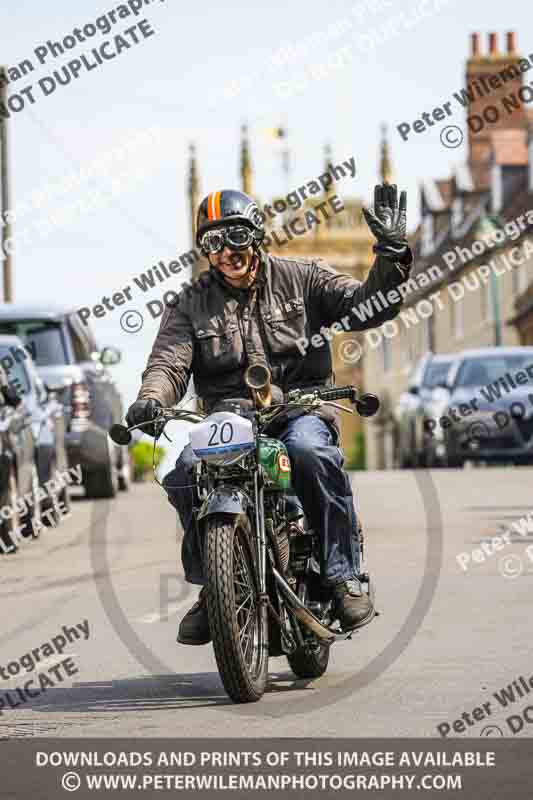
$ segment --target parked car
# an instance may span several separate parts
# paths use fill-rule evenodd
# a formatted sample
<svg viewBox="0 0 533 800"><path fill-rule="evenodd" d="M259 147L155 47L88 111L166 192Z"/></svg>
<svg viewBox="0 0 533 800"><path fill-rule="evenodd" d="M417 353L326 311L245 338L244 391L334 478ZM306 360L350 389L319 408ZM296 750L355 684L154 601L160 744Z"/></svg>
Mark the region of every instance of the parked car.
<svg viewBox="0 0 533 800"><path fill-rule="evenodd" d="M66 425L64 407L57 399L56 393L48 390L38 374L29 350L18 337L0 336L0 362L5 368L10 384L20 395L32 418L31 426L34 440L36 463L39 483L42 487L55 477L56 473L66 471L68 466L66 451ZM57 495L49 495L41 504L41 511L53 510L53 524L59 524L62 518L57 501L61 501L65 509L70 509L70 492L67 484ZM46 525L49 518L45 513L43 519Z"/></svg>
<svg viewBox="0 0 533 800"><path fill-rule="evenodd" d="M494 347L463 351L448 373L446 383L449 394L438 411L441 422L436 429L442 431L445 465L452 467L461 467L466 460L523 463L533 463L533 347Z"/></svg>
<svg viewBox="0 0 533 800"><path fill-rule="evenodd" d="M436 355L428 353L418 361L410 375L406 391L400 396L394 412L396 424L396 463L401 468L426 466L426 445L424 433L424 419L426 415L426 406L430 403L435 389L443 384L449 369L453 361L453 356L448 354Z"/></svg>
<svg viewBox="0 0 533 800"><path fill-rule="evenodd" d="M83 472L83 482L88 498L110 498L115 496L118 489L126 490L129 486L129 461L122 451L112 443L107 433L111 425L122 421L123 409L121 396L107 368L120 362L120 352L114 347L98 348L90 328L82 323L74 310L67 308L26 306L10 303L0 309L0 333L18 335L30 350L40 376L49 390L57 392L65 410L67 430L66 444L69 466L74 467L81 464Z"/></svg>
<svg viewBox="0 0 533 800"><path fill-rule="evenodd" d="M2 366L0 366L0 549L1 553L14 552L18 549L16 529L20 529L20 535L28 537L39 535L40 526L34 526L34 521L41 519L41 504L39 498L39 480L35 442L32 426L33 421L30 409ZM19 505L18 499L25 494L32 495L32 502L29 507ZM0 348L19 342L13 337L0 337Z"/></svg>

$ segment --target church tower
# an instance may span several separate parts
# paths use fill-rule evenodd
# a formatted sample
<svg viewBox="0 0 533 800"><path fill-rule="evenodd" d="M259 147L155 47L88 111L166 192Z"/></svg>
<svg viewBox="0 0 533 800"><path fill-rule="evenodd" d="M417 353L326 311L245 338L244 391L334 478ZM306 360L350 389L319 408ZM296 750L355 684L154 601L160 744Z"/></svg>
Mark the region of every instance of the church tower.
<svg viewBox="0 0 533 800"><path fill-rule="evenodd" d="M241 190L248 195L253 196L252 183L252 178L253 174L252 169L248 136L248 130L247 125L243 124L241 128L241 162L240 166Z"/></svg>
<svg viewBox="0 0 533 800"><path fill-rule="evenodd" d="M380 174L381 182L389 184L392 182L392 168L389 151L389 147L387 137L387 127L384 123L381 127L382 138L381 143L381 149L380 166L379 170Z"/></svg>

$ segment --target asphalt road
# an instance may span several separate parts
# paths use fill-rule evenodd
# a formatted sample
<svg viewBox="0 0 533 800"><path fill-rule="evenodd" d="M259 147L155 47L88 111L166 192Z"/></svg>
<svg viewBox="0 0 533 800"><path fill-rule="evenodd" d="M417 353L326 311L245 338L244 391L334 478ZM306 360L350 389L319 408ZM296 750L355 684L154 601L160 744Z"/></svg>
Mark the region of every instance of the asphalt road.
<svg viewBox="0 0 533 800"><path fill-rule="evenodd" d="M4 708L0 716L0 736L219 736L230 737L293 736L436 736L438 726L469 714L455 735L469 736L511 734L504 718L520 712L529 702L525 690L509 710L501 708L493 694L521 675L528 679L533 673L531 630L533 575L533 523L528 537L515 532L497 553L479 546L533 508L533 468L494 468L353 474L353 480L367 535L368 565L375 581L380 616L351 640L334 645L327 675L315 681L294 680L283 657L270 660L270 686L261 703L238 707L228 701L220 681L211 647L185 647L174 642L179 619L195 599L197 590L181 581L177 545L180 537L173 511L155 483L137 485L113 502L76 500L72 516L58 530L50 530L15 555L0 558L0 601L1 605L0 668L19 673L0 683L0 703L9 689L15 709ZM49 683L38 697L28 698L22 687L39 672L49 675ZM70 634L71 642L55 639L53 654L43 645L64 634L62 627L79 625L89 626ZM485 702L490 706L475 720L470 713ZM533 726L526 724L519 735L533 735ZM38 655L38 669L29 671Z"/></svg>

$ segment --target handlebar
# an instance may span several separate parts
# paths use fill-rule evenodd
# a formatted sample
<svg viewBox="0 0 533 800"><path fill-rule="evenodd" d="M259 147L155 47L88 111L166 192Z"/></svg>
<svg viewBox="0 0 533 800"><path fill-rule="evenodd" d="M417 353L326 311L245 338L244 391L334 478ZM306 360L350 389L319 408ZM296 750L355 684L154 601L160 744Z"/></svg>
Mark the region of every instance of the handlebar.
<svg viewBox="0 0 533 800"><path fill-rule="evenodd" d="M347 386L347 387L327 389L318 391L318 394L321 400L325 402L329 402L338 400L347 399L354 403L357 401L357 390L352 386Z"/></svg>
<svg viewBox="0 0 533 800"><path fill-rule="evenodd" d="M285 403L273 405L265 412L280 410L285 405L297 405L314 407L322 402L333 402L337 400L348 399L354 404L359 414L364 417L372 416L378 411L380 404L378 397L369 393L359 396L354 386L342 387L311 391L311 402L299 403L300 398L308 398L305 390L294 389L286 395ZM164 426L169 420L180 420L192 422L200 422L205 415L187 409L169 408L160 408L152 420L131 427L131 428L118 424L113 425L109 431L109 436L117 445L126 446L130 444L132 440L131 431L142 428L147 425L159 425Z"/></svg>

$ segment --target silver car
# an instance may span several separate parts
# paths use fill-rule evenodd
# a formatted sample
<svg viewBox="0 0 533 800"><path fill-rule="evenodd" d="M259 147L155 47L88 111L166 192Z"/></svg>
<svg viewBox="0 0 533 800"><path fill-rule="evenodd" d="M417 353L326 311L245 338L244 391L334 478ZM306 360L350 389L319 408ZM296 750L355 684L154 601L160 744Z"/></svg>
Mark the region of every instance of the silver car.
<svg viewBox="0 0 533 800"><path fill-rule="evenodd" d="M426 440L424 428L424 420L426 416L426 407L432 402L434 390L444 385L449 370L455 356L448 354L435 355L429 352L417 362L410 376L407 389L400 397L394 412L396 427L396 463L399 468L426 467Z"/></svg>

